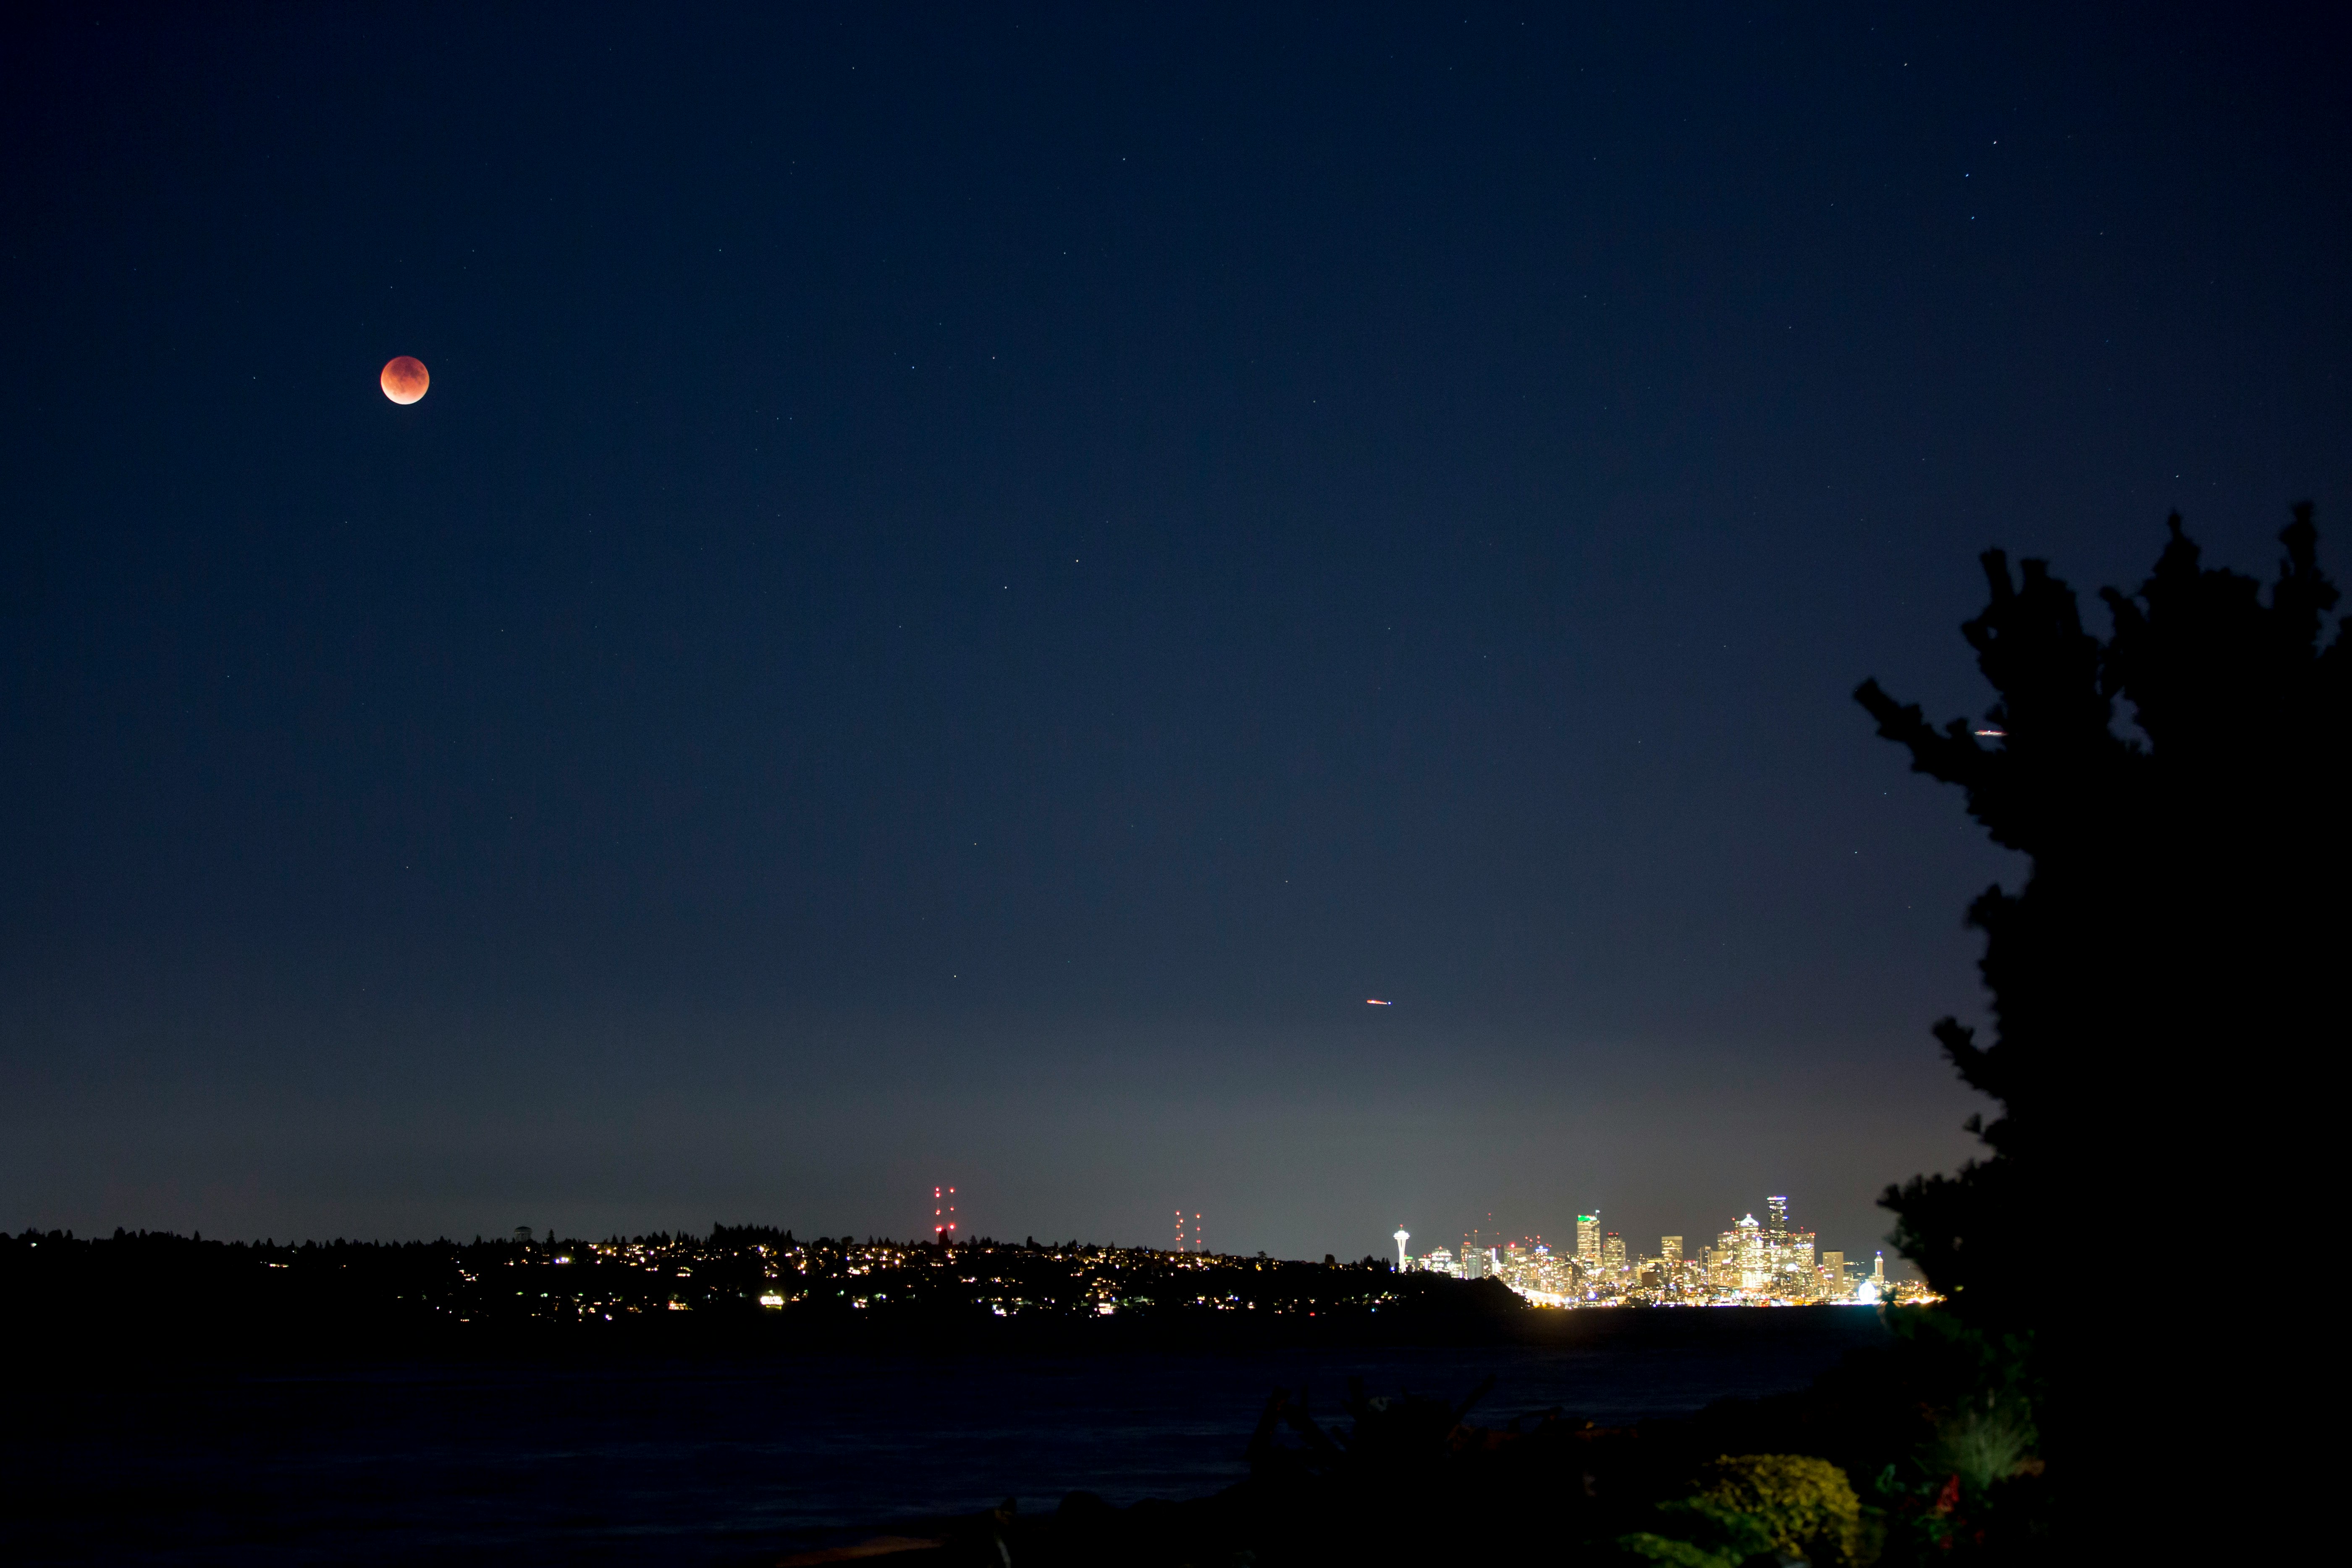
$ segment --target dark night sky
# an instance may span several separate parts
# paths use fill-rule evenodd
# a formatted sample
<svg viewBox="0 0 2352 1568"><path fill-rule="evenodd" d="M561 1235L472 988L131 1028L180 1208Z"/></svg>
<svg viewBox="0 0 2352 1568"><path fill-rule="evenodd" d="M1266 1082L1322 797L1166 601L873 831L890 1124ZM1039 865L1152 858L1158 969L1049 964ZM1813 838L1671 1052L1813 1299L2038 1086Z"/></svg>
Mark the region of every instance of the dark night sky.
<svg viewBox="0 0 2352 1568"><path fill-rule="evenodd" d="M906 1235L946 1179L980 1230L1153 1241L1181 1203L1223 1248L1362 1256L1402 1219L1432 1243L1475 1223L1559 1237L1590 1206L1642 1250L1663 1230L1706 1236L1780 1192L1835 1245L1868 1255L1883 1184L1962 1157L1969 1110L1926 1030L1979 1004L1962 907L2006 862L1850 701L1865 674L1946 715L1984 703L1955 626L1980 605L1979 549L2045 555L2079 587L2139 580L2175 505L2216 557L2267 574L2288 502L2315 498L2334 568L2351 517L2347 40L2236 7L2028 8L1952 22L1898 6L1539 12L1108 8L766 16L403 7L47 11L0 47L6 353L0 675L0 1224L390 1236L772 1224ZM401 409L374 385L394 353L425 360L433 391Z"/></svg>

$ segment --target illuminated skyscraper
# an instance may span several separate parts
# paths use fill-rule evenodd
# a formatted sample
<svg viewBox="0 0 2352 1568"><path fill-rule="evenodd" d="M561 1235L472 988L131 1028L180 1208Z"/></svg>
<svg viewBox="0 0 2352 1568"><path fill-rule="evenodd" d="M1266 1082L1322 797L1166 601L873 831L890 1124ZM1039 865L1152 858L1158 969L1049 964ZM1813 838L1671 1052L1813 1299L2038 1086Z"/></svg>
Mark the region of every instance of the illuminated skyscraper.
<svg viewBox="0 0 2352 1568"><path fill-rule="evenodd" d="M1788 1231L1789 1202L1785 1195L1768 1196L1768 1224L1766 1228L1768 1237L1777 1239Z"/></svg>
<svg viewBox="0 0 2352 1568"><path fill-rule="evenodd" d="M1679 1268L1683 1258L1683 1237L1679 1236L1665 1236L1661 1237L1662 1245L1662 1261L1673 1268Z"/></svg>
<svg viewBox="0 0 2352 1568"><path fill-rule="evenodd" d="M1738 1288L1744 1292L1760 1294L1769 1290L1772 1280L1773 1260L1764 1232L1751 1213L1741 1219L1735 1233L1727 1233L1734 1242Z"/></svg>
<svg viewBox="0 0 2352 1568"><path fill-rule="evenodd" d="M1597 1274L1601 1267L1601 1235L1597 1215L1579 1215L1577 1218L1577 1261L1580 1268L1589 1274Z"/></svg>
<svg viewBox="0 0 2352 1568"><path fill-rule="evenodd" d="M1552 1294L1564 1294L1573 1284L1569 1272L1544 1244L1538 1242L1526 1252L1525 1275L1530 1288Z"/></svg>
<svg viewBox="0 0 2352 1568"><path fill-rule="evenodd" d="M1817 1235L1812 1231L1798 1229L1786 1232L1783 1240L1780 1270L1786 1284L1784 1293L1810 1300L1817 1295L1819 1279L1816 1263Z"/></svg>
<svg viewBox="0 0 2352 1568"><path fill-rule="evenodd" d="M1612 1276L1623 1275L1627 1267L1627 1257L1622 1238L1618 1233L1612 1231L1604 1234L1602 1245L1602 1268Z"/></svg>

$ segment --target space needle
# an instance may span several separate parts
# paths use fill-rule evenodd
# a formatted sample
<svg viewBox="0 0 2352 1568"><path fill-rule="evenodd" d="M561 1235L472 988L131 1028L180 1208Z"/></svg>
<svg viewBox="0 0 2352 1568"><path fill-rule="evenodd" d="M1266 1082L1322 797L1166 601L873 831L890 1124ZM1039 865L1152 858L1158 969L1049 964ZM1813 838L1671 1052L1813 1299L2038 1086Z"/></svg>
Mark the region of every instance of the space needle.
<svg viewBox="0 0 2352 1568"><path fill-rule="evenodd" d="M1401 1224L1393 1237L1398 1247L1399 1258L1398 1268L1400 1272L1404 1271L1407 1264L1406 1245L1409 1239L1409 1233Z"/></svg>

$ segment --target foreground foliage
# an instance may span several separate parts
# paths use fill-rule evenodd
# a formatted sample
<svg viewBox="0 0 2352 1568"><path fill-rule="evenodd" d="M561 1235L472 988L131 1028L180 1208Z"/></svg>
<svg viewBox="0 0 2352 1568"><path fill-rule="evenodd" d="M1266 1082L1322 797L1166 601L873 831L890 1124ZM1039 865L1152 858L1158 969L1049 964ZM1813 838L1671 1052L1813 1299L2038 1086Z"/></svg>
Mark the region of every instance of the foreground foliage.
<svg viewBox="0 0 2352 1568"><path fill-rule="evenodd" d="M1993 1023L1991 1040L1948 1016L1934 1031L1961 1078L1998 1104L1994 1117L1970 1119L1988 1152L1954 1173L1922 1175L1887 1192L1897 1244L1969 1325L2022 1348L2033 1413L2012 1389L1947 1418L1931 1467L1953 1478L1926 1495L1889 1479L1903 1516L1948 1544L1999 1537L1985 1524L2031 1448L2044 1444L2071 1528L2085 1551L2244 1553L2273 1516L2227 1500L2279 1489L2302 1462L2241 1445L2211 1456L2216 1479L2148 1509L2138 1452L2147 1434L2182 1421L2158 1368L2177 1355L2177 1324L2068 1287L2067 1262L2129 1233L2158 1190L2164 1230L2187 1244L2177 1280L2134 1279L2174 1309L2197 1312L2200 1339L2234 1359L2232 1417L2252 1428L2292 1419L2283 1399L2305 1379L2295 1338L2257 1320L2263 1293L2208 1277L2207 1244L2256 1221L2274 1236L2325 1235L2318 1204L2329 1041L2341 1037L2352 818L2345 805L2352 744L2352 662L2308 505L2296 508L2273 584L2204 565L2176 514L2154 572L2135 593L2104 592L2113 627L2104 639L2084 626L2074 593L2041 562L1983 556L1990 604L1961 628L1998 700L1979 723L1956 719L1941 731L1868 681L1856 696L1920 772L1964 789L1969 811L1997 844L2031 858L2021 888L1990 887L1971 905Z"/></svg>
<svg viewBox="0 0 2352 1568"><path fill-rule="evenodd" d="M942 1529L931 1547L943 1563L1296 1568L1448 1561L1459 1555L1625 1567L1646 1561L1696 1568L1759 1568L1793 1559L1827 1568L2033 1561L2047 1537L2040 1467L2020 1453L1987 1485L1944 1468L1977 1409L2006 1404L2021 1386L2011 1342L1996 1342L1927 1308L1894 1312L1895 1342L1854 1354L1804 1392L1758 1401L1726 1401L1696 1415L1608 1428L1557 1412L1495 1427L1475 1419L1492 1383L1459 1399L1372 1394L1352 1381L1333 1418L1321 1416L1307 1388L1275 1391L1247 1445L1248 1479L1213 1497L1119 1508L1076 1492L1051 1517L1023 1518L1007 1506Z"/></svg>
<svg viewBox="0 0 2352 1568"><path fill-rule="evenodd" d="M2307 1048L2338 1013L2347 858L2346 768L2352 756L2352 654L2328 616L2339 595L2316 564L2317 536L2307 504L2281 536L2286 552L2266 601L2254 578L2203 566L2177 514L2155 571L2136 594L2104 591L2114 629L2104 641L2084 627L2074 591L2035 560L2015 574L1999 550L1982 557L1991 603L1961 629L1998 698L1980 724L1956 719L1940 730L1867 680L1856 697L1921 773L1964 788L1969 810L1997 844L2032 858L2021 889L1988 888L1969 912L1988 941L1981 966L1995 1025L1990 1044L1948 1016L1934 1031L1961 1077L2000 1105L1990 1122L1972 1122L1990 1153L1952 1176L1921 1176L1889 1193L1900 1247L1969 1321L1998 1329L2030 1329L2047 1314L2052 1262L2066 1253L2077 1211L2059 1198L2104 1192L2124 1173L2152 1173L2168 1163L2167 1133L2192 1114L2204 1155L2197 1179L2170 1191L2173 1224L2239 1224L2249 1200L2295 1200L2300 1190L2276 1170L2314 1113L2281 1094L2317 1067Z"/></svg>
<svg viewBox="0 0 2352 1568"><path fill-rule="evenodd" d="M1759 1454L1721 1457L1706 1468L1694 1496L1659 1505L1661 1527L1620 1537L1619 1544L1634 1557L1691 1568L1735 1568L1759 1554L1841 1567L1876 1560L1877 1538L1845 1473L1826 1460L1801 1455Z"/></svg>

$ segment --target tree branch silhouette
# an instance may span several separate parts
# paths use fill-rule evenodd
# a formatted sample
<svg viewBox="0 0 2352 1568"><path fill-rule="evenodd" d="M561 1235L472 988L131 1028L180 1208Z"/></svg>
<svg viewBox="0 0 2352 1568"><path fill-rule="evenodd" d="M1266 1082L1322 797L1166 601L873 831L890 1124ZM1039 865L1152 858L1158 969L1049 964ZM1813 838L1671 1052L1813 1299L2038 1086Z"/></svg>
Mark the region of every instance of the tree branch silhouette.
<svg viewBox="0 0 2352 1568"><path fill-rule="evenodd" d="M1990 1329L2030 1331L2050 1316L2056 1272L2120 1181L2182 1173L2167 1195L2168 1219L2189 1227L2242 1221L2251 1204L2279 1199L2255 1178L2298 1157L2281 1131L2311 1124L2329 1021L2341 1019L2348 662L2340 624L2327 636L2338 592L2319 569L2311 506L2296 506L2274 584L2204 565L2176 513L2154 572L2136 593L2103 592L2114 627L2104 642L2084 626L2074 591L2041 561L1983 555L1990 603L1961 629L1997 699L1980 728L1958 719L1938 729L1869 679L1854 694L1884 736L1908 751L1914 770L1964 790L1969 812L1997 843L2031 858L2022 887L1983 890L1967 918L1986 938L1980 967L1994 1017L1990 1044L1949 1016L1933 1033L1962 1079L1998 1103L1994 1117L1969 1121L1988 1152L1955 1173L1916 1176L1882 1198L1898 1219L1894 1242L1966 1318Z"/></svg>

